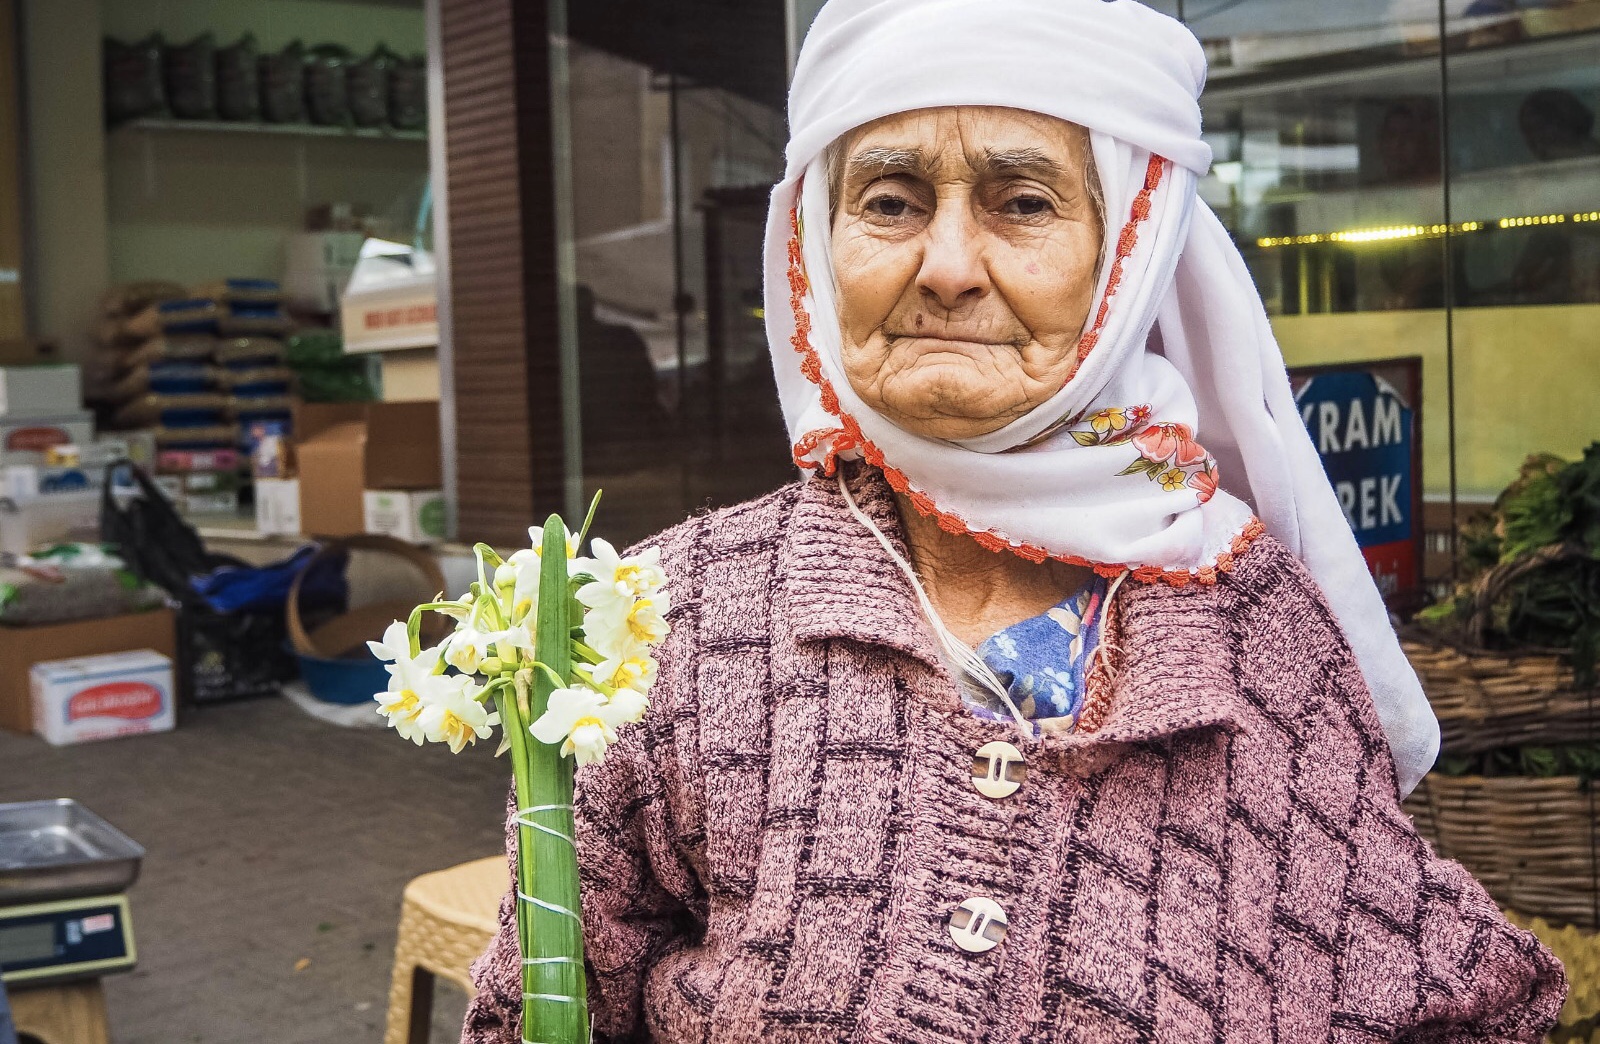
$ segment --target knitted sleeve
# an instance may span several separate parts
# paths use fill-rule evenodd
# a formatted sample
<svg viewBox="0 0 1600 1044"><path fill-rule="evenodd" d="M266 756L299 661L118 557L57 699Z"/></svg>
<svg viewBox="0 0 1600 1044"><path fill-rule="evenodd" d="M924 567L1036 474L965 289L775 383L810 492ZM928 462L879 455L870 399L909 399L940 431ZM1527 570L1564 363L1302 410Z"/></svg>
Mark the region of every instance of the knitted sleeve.
<svg viewBox="0 0 1600 1044"><path fill-rule="evenodd" d="M1460 864L1440 858L1401 806L1391 753L1359 667L1314 580L1288 554L1239 585L1248 598L1237 607L1250 636L1242 640L1242 678L1262 703L1264 718L1290 727L1306 739L1287 801L1291 828L1283 846L1287 880L1296 889L1306 885L1308 872L1327 885L1337 915L1300 928L1309 953L1321 945L1332 962L1330 1021L1336 1035L1425 1044L1537 1044L1556 1021L1567 990L1562 964L1531 934L1510 924L1482 886Z"/></svg>
<svg viewBox="0 0 1600 1044"><path fill-rule="evenodd" d="M1435 988L1428 991L1416 1028L1401 1038L1407 1044L1505 1044L1509 1042L1541 1042L1555 1023L1568 990L1562 964L1530 934L1509 924L1478 882L1458 863L1435 858L1425 866L1423 889L1433 900L1421 924L1426 956L1424 974L1434 978Z"/></svg>

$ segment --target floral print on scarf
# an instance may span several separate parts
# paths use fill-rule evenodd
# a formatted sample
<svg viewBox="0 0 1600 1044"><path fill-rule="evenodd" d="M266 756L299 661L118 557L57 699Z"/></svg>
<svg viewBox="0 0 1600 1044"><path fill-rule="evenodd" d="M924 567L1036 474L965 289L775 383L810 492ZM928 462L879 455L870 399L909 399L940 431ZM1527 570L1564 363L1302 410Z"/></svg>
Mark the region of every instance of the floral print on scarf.
<svg viewBox="0 0 1600 1044"><path fill-rule="evenodd" d="M1103 609L1110 581L1097 575L1076 593L1042 615L1023 621L996 633L978 647L977 653L1006 687L1011 698L1026 717L1049 730L1074 727L1083 707L1087 677L1094 652L1100 641ZM1013 721L1012 713L999 698L969 681L963 688L964 703L976 716L997 721Z"/></svg>
<svg viewBox="0 0 1600 1044"><path fill-rule="evenodd" d="M1202 504L1212 499L1218 488L1216 462L1194 438L1190 428L1182 423L1150 422L1152 409L1148 404L1100 410L1085 422L1070 427L1069 433L1082 447L1096 447L1132 445L1140 454L1119 476L1143 475L1169 492L1192 489Z"/></svg>

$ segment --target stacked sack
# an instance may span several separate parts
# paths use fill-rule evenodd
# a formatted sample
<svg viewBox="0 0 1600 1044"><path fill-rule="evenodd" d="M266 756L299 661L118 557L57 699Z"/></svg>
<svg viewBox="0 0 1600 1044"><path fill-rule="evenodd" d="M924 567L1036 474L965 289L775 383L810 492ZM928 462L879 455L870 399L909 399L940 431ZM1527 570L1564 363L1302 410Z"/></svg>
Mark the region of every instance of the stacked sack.
<svg viewBox="0 0 1600 1044"><path fill-rule="evenodd" d="M362 56L339 44L304 45L297 40L274 52L260 53L255 36L247 33L233 44L219 47L210 32L185 43L170 44L158 33L131 44L108 38L104 44L105 105L108 125L146 117L317 125L419 131L426 129L426 61L422 55L402 56L381 45Z"/></svg>
<svg viewBox="0 0 1600 1044"><path fill-rule="evenodd" d="M283 340L293 324L283 311L281 290L274 280L230 279L191 289L180 296L163 294L132 314L113 315L112 303L123 305L130 296L124 290L108 296L108 317L101 337L111 361L101 367L115 376L103 385L99 404L108 429L148 431L156 442L158 481L186 512L224 514L238 509L241 468L252 448L251 435L264 421L287 435L294 402L295 376L284 364Z"/></svg>

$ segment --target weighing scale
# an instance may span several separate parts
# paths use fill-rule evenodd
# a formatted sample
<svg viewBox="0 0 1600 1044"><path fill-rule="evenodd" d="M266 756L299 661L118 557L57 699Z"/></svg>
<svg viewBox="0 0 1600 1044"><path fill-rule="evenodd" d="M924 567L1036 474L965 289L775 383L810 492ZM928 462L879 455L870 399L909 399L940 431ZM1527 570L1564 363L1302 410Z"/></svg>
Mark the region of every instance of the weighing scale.
<svg viewBox="0 0 1600 1044"><path fill-rule="evenodd" d="M64 800L0 804L0 978L10 990L91 978L134 967L136 950L125 890L136 881L145 849L75 801Z"/></svg>

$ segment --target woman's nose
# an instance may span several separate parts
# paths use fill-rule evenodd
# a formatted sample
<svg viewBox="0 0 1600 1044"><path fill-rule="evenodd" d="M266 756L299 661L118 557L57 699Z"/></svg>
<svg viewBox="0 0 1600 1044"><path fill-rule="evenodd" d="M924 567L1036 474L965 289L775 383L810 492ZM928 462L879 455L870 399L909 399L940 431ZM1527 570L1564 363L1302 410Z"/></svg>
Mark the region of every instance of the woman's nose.
<svg viewBox="0 0 1600 1044"><path fill-rule="evenodd" d="M947 312L970 306L989 290L989 278L980 243L980 230L967 208L946 204L938 207L925 233L925 249L917 279L923 297Z"/></svg>

